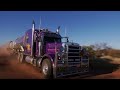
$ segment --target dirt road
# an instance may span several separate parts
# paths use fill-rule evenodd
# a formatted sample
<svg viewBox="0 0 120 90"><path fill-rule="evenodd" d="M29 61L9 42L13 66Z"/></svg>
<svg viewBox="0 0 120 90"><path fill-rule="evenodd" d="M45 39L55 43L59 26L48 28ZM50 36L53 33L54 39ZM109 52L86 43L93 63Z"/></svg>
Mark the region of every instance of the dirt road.
<svg viewBox="0 0 120 90"><path fill-rule="evenodd" d="M0 79L42 79L42 77L40 76L42 76L38 69L38 68L35 67L26 63L21 64L19 63L18 62L15 57L10 55L9 52L7 52L6 48L0 48Z"/></svg>
<svg viewBox="0 0 120 90"><path fill-rule="evenodd" d="M9 52L5 49L7 48L0 48L0 79L42 79L42 76L38 68L35 67L26 63L21 64L19 63L18 62L15 57L10 55ZM68 79L120 79L120 68L119 70L120 64L119 66L120 62L120 58L104 57L99 60L96 60L96 62L92 62L91 66L92 68L91 67L91 72L89 74L85 75L80 75L82 76L77 75L70 77L65 78Z"/></svg>

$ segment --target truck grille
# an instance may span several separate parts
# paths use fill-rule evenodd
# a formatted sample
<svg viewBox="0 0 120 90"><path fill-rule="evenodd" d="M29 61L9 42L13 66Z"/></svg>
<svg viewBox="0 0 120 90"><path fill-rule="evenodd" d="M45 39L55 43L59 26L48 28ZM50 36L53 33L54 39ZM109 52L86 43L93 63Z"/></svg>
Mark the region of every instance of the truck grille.
<svg viewBox="0 0 120 90"><path fill-rule="evenodd" d="M80 50L79 46L69 45L68 46L68 56L67 54L68 58L68 65L75 65L80 63Z"/></svg>
<svg viewBox="0 0 120 90"><path fill-rule="evenodd" d="M57 70L56 75L58 77L60 77L70 75L81 73L85 73L89 71L88 57L86 56L80 56L80 50L81 50L79 46L75 45L68 45L67 48L66 52L64 54L64 60L58 60L58 66L56 70Z"/></svg>

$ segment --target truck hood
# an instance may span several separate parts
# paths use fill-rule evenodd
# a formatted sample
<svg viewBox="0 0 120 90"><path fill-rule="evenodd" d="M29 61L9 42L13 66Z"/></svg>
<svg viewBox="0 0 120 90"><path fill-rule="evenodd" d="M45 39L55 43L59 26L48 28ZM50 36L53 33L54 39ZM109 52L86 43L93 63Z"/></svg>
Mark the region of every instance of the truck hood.
<svg viewBox="0 0 120 90"><path fill-rule="evenodd" d="M46 46L46 53L49 54L55 54L55 51L58 50L59 52L62 45L62 43L47 43ZM56 48L56 49L55 50L55 48Z"/></svg>
<svg viewBox="0 0 120 90"><path fill-rule="evenodd" d="M72 45L79 46L79 44L78 43L70 42L66 42L62 43L63 47L65 45Z"/></svg>

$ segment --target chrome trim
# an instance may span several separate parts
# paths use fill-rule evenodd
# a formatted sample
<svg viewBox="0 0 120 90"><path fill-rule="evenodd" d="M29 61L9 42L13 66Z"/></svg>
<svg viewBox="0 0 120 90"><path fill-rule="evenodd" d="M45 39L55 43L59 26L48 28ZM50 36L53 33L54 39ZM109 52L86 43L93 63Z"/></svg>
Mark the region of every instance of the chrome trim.
<svg viewBox="0 0 120 90"><path fill-rule="evenodd" d="M33 20L32 32L32 43L31 50L32 48L31 53L31 57L33 54L33 41L35 28L35 24Z"/></svg>

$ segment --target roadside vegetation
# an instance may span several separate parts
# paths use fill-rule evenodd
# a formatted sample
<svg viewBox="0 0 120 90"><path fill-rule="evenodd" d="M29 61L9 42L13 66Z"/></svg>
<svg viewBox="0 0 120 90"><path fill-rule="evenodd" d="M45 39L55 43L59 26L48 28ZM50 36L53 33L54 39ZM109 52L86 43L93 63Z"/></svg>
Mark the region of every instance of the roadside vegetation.
<svg viewBox="0 0 120 90"><path fill-rule="evenodd" d="M100 44L96 44L88 46L83 46L85 47L89 54L89 60L90 58L89 64L90 62L90 67L91 71L95 72L94 73L95 75L95 73L99 74L97 73L101 74L110 73L117 70L120 66L120 50L115 49L111 47L108 45L106 44L108 43L98 43Z"/></svg>

